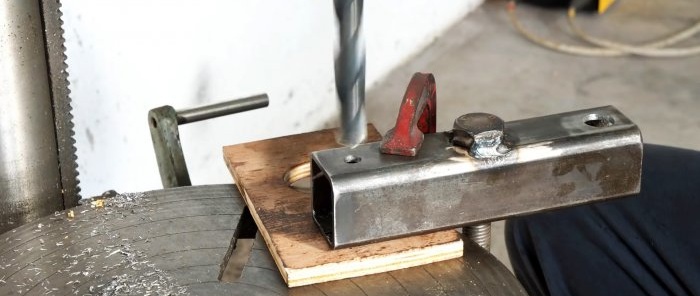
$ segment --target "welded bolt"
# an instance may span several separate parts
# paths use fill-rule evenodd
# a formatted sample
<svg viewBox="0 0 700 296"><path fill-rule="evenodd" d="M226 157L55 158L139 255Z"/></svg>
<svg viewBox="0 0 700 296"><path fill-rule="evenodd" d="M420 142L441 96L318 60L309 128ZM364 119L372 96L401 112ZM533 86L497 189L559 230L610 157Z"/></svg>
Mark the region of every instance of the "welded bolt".
<svg viewBox="0 0 700 296"><path fill-rule="evenodd" d="M468 149L470 155L478 159L486 159L501 156L508 152L508 147L503 144L504 134L504 124L503 120L494 115L486 113L470 113L461 116L456 119L453 125L453 145ZM488 251L490 250L491 232L491 223L483 223L485 224L474 225L463 227L463 234L472 241Z"/></svg>
<svg viewBox="0 0 700 296"><path fill-rule="evenodd" d="M490 158L502 156L509 151L507 146L503 145L504 131L504 124L503 120L494 115L486 113L469 113L461 116L456 119L453 125L453 145L468 149L470 155L478 159Z"/></svg>

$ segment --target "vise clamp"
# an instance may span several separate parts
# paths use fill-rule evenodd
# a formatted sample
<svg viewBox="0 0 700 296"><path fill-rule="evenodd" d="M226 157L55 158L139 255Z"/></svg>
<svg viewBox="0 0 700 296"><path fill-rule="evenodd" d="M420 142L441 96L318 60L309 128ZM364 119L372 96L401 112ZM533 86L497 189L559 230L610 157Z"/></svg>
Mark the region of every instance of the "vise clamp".
<svg viewBox="0 0 700 296"><path fill-rule="evenodd" d="M497 220L505 218L609 199L639 193L642 162L642 139L640 130L634 123L614 107L608 106L507 122L494 115L483 113L469 113L456 118L452 131L435 133L436 95L434 77L430 74L416 73L409 84L394 128L388 132L381 142L368 143L352 148L341 148L318 151L311 154L313 217L333 249Z"/></svg>

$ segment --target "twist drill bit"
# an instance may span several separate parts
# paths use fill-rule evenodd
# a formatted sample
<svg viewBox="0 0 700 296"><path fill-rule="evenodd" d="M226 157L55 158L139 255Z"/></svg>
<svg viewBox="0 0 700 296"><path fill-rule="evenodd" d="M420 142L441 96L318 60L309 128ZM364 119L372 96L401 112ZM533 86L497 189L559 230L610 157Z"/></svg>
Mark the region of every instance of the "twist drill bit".
<svg viewBox="0 0 700 296"><path fill-rule="evenodd" d="M336 141L343 145L353 147L364 141L367 135L366 126L366 118L364 105L365 85L365 48L362 31L363 0L334 0L334 7L338 23L339 39L339 49L336 53L335 60L335 78L337 95L340 101L341 113L341 132Z"/></svg>

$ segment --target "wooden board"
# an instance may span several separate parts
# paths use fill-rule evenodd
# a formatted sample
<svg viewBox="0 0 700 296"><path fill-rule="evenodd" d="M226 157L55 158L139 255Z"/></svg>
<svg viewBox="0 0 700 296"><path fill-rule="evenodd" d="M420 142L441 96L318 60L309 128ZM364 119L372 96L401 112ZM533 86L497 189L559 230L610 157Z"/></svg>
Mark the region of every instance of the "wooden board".
<svg viewBox="0 0 700 296"><path fill-rule="evenodd" d="M315 132L295 135L224 147L224 158L247 205L284 279L290 287L330 281L400 269L460 257L464 248L457 231L451 230L336 250L332 250L313 221L310 193L289 187L283 176L290 168L309 161L309 154L314 151L338 147L334 136L335 130L324 130ZM369 141L380 141L381 137L373 126L368 125Z"/></svg>

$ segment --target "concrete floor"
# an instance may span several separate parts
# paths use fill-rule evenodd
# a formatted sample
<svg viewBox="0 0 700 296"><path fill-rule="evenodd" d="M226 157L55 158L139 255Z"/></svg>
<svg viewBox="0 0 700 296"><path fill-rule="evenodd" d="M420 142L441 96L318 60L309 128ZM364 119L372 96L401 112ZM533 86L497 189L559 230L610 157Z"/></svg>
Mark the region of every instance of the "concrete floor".
<svg viewBox="0 0 700 296"><path fill-rule="evenodd" d="M438 130L449 130L455 117L470 112L486 112L498 115L506 121L605 105L614 105L640 126L645 142L654 143L700 150L700 139L697 135L700 125L700 56L674 59L656 59L636 57L610 58L597 58L573 56L550 51L527 41L514 30L508 20L504 1L489 1L455 25L418 55L388 75L382 82L372 87L367 96L368 117L382 133L392 127L407 83L413 73L418 71L434 73L438 87ZM622 0L603 16L581 16L580 24L595 36L630 42L642 42L660 37L688 26L700 17L700 2L691 0L648 0L626 1ZM550 11L520 6L519 14L525 26L542 36L572 43L582 44L569 34L564 11ZM503 239L503 222L495 223L492 252L510 267ZM679 45L700 44L700 35Z"/></svg>

